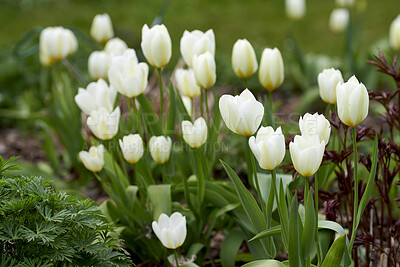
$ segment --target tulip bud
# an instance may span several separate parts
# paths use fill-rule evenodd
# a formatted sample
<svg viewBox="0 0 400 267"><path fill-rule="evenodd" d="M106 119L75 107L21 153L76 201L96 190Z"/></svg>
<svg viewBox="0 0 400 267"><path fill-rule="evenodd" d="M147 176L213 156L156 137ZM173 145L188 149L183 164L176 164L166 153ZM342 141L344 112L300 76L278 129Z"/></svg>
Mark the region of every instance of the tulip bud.
<svg viewBox="0 0 400 267"><path fill-rule="evenodd" d="M198 56L196 54L193 58L193 69L197 84L202 88L207 89L214 85L216 81L216 67L214 57L211 53L208 51Z"/></svg>
<svg viewBox="0 0 400 267"><path fill-rule="evenodd" d="M353 6L355 2L355 0L336 0L336 3L338 6L348 8Z"/></svg>
<svg viewBox="0 0 400 267"><path fill-rule="evenodd" d="M156 68L160 68L166 65L169 61L171 57L172 50L171 45L171 39L168 32L167 28L163 25L156 25L149 29L146 23L142 29L142 37L141 46L143 53L147 60L152 66Z"/></svg>
<svg viewBox="0 0 400 267"><path fill-rule="evenodd" d="M135 50L131 49L127 49L123 55L118 56L114 56L111 61L108 74L111 85L116 88L119 93L128 97L135 97L139 95L146 89L148 82L148 73L149 69L147 64L142 62L139 64L136 55Z"/></svg>
<svg viewBox="0 0 400 267"><path fill-rule="evenodd" d="M40 35L39 53L41 62L43 65L48 66L52 64L57 61L59 61L76 52L78 45L77 39L74 35L71 30L60 27L48 27L43 30Z"/></svg>
<svg viewBox="0 0 400 267"><path fill-rule="evenodd" d="M102 79L100 79L96 82L92 82L87 86L86 90L80 87L78 93L75 97L75 101L78 106L85 114L90 115L94 111L99 110L101 107L106 108L107 112L112 112L117 92L112 86L108 86L106 82Z"/></svg>
<svg viewBox="0 0 400 267"><path fill-rule="evenodd" d="M158 136L152 136L150 139L149 143L149 147L150 153L154 161L155 161L160 164L163 164L169 160L169 158L172 146L172 141L170 137Z"/></svg>
<svg viewBox="0 0 400 267"><path fill-rule="evenodd" d="M181 98L187 112L190 117L192 117L193 113L192 106L192 99L189 97L182 95Z"/></svg>
<svg viewBox="0 0 400 267"><path fill-rule="evenodd" d="M246 88L241 94L236 96L226 95L221 96L219 103L219 108L223 119L227 127L232 131L238 134L245 136L250 136L254 134L260 126L264 113L264 108L262 104L256 100L253 94Z"/></svg>
<svg viewBox="0 0 400 267"><path fill-rule="evenodd" d="M241 39L236 42L233 47L232 56L232 66L234 71L239 78L248 78L256 72L258 65L255 52L252 46L249 41L245 39Z"/></svg>
<svg viewBox="0 0 400 267"><path fill-rule="evenodd" d="M325 142L326 145L329 141L329 139L331 131L331 126L329 122L325 117L325 116L321 114L315 113L312 115L308 113L307 113L302 117L300 117L299 122L299 127L302 135L318 135L320 140Z"/></svg>
<svg viewBox="0 0 400 267"><path fill-rule="evenodd" d="M109 58L107 53L103 51L93 51L89 57L88 63L88 67L89 73L92 79L96 80L101 78L103 79L107 79L108 77Z"/></svg>
<svg viewBox="0 0 400 267"><path fill-rule="evenodd" d="M184 243L186 236L187 232L186 227L186 219L180 212L175 212L169 217L163 213L159 216L158 222L153 220L152 227L154 232L158 238L164 246L170 249L175 249L179 247Z"/></svg>
<svg viewBox="0 0 400 267"><path fill-rule="evenodd" d="M305 0L286 0L286 6L285 4L286 9L286 13L289 18L294 20L298 20L302 18L304 16L305 12Z"/></svg>
<svg viewBox="0 0 400 267"><path fill-rule="evenodd" d="M108 14L104 13L106 14L99 14L94 17L91 27L90 34L94 40L95 40L99 43L104 43L110 39L114 36L114 33L112 23L110 18Z"/></svg>
<svg viewBox="0 0 400 267"><path fill-rule="evenodd" d="M104 51L108 53L107 54L114 56L115 55L122 55L128 48L127 44L122 40L119 38L113 38L108 41L105 46Z"/></svg>
<svg viewBox="0 0 400 267"><path fill-rule="evenodd" d="M325 141L320 141L318 135L301 135L303 136L296 135L293 142L290 142L289 147L291 158L295 169L299 173L305 177L312 176L319 168L321 164L324 153L325 147Z"/></svg>
<svg viewBox="0 0 400 267"><path fill-rule="evenodd" d="M195 55L199 55L204 53L208 51L214 56L215 52L215 37L214 33L212 29L211 29L204 33L202 31L196 30L190 32L185 30L185 31L180 41L180 48L181 54L186 64L191 68L193 67L192 62L193 64L193 58Z"/></svg>
<svg viewBox="0 0 400 267"><path fill-rule="evenodd" d="M200 93L200 87L197 85L195 76L193 70L191 69L186 70L182 69L177 69L175 73L176 83L177 81L177 87L181 94L182 95L192 98L198 96Z"/></svg>
<svg viewBox="0 0 400 267"><path fill-rule="evenodd" d="M349 10L344 8L339 8L333 10L330 16L329 22L329 26L332 31L335 32L339 33L344 31L347 27L349 22L350 17Z"/></svg>
<svg viewBox="0 0 400 267"><path fill-rule="evenodd" d="M389 41L392 48L396 50L400 50L400 15L398 15L396 19L391 23L389 34Z"/></svg>
<svg viewBox="0 0 400 267"><path fill-rule="evenodd" d="M112 113L108 112L106 108L102 107L97 110L91 112L91 115L87 119L86 123L89 128L96 137L102 140L108 140L113 138L117 134L119 126L120 112L120 107L115 108Z"/></svg>
<svg viewBox="0 0 400 267"><path fill-rule="evenodd" d="M144 151L143 141L140 135L138 134L131 134L123 137L123 140L120 139L119 142L121 150L126 161L127 161L132 164L136 163L142 158Z"/></svg>
<svg viewBox="0 0 400 267"><path fill-rule="evenodd" d="M319 92L321 97L324 102L331 104L336 104L336 87L338 83L343 83L343 79L340 70L337 70L333 68L329 68L331 69L324 69L318 76L318 80Z"/></svg>
<svg viewBox="0 0 400 267"><path fill-rule="evenodd" d="M259 80L262 86L270 92L271 92L277 88L283 83L284 77L284 68L282 56L278 48L271 49L266 47L263 52L261 58L259 70Z"/></svg>
<svg viewBox="0 0 400 267"><path fill-rule="evenodd" d="M269 127L262 127L257 131L257 137L251 136L249 140L249 145L261 168L268 170L272 170L276 168L282 161L285 155L286 148L285 147L285 141L280 127L279 126L275 132L272 127L268 126Z"/></svg>
<svg viewBox="0 0 400 267"><path fill-rule="evenodd" d="M83 151L79 152L79 157L82 162L87 169L93 172L100 172L102 169L104 165L104 148L103 144L98 146L91 146L88 152L87 151Z"/></svg>
<svg viewBox="0 0 400 267"><path fill-rule="evenodd" d="M186 120L182 122L182 126L183 138L188 145L193 148L198 148L202 146L205 142L207 138L207 125L205 120L201 117L198 118L198 119L194 121L194 123L191 122Z"/></svg>
<svg viewBox="0 0 400 267"><path fill-rule="evenodd" d="M345 83L339 83L336 88L337 102L338 115L341 121L348 126L354 127L363 121L366 117L368 113L369 103L369 96L366 88L364 84L359 82L355 76L353 76Z"/></svg>

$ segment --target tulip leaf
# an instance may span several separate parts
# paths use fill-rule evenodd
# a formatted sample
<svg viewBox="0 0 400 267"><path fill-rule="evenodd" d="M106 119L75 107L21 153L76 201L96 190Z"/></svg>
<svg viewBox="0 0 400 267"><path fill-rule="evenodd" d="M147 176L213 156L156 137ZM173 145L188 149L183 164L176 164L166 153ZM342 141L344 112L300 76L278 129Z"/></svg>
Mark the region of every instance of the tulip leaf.
<svg viewBox="0 0 400 267"><path fill-rule="evenodd" d="M288 253L289 261L291 266L296 266L300 267L302 266L302 262L300 256L300 237L302 233L299 233L299 225L299 221L298 210L297 193L296 193L293 198L291 202L289 216L289 234Z"/></svg>
<svg viewBox="0 0 400 267"><path fill-rule="evenodd" d="M279 192L278 197L279 199L278 210L280 210L279 214L281 223L282 231L282 241L287 251L288 249L289 237L289 224L288 211L286 203L284 191L282 183L279 183Z"/></svg>
<svg viewBox="0 0 400 267"><path fill-rule="evenodd" d="M187 258L191 258L193 255L197 255L205 246L204 244L200 243L195 243L191 245L189 251L188 249L188 253L186 255Z"/></svg>
<svg viewBox="0 0 400 267"><path fill-rule="evenodd" d="M160 184L158 185L150 185L147 189L148 197L150 202L152 206L153 216L153 220L159 221L158 220L159 216L163 213L167 214L169 216L171 213L171 185L169 184Z"/></svg>
<svg viewBox="0 0 400 267"><path fill-rule="evenodd" d="M127 204L129 209L133 209L136 200L136 196L138 191L138 187L133 185L129 185L125 190L128 199L128 203L125 204Z"/></svg>
<svg viewBox="0 0 400 267"><path fill-rule="evenodd" d="M246 265L242 265L242 267L284 267L286 266L282 263L278 261L274 260L257 260L259 261L255 261L245 264ZM295 266L294 264L293 266Z"/></svg>
<svg viewBox="0 0 400 267"><path fill-rule="evenodd" d="M145 94L141 94L135 98L140 102L140 107L142 116L145 116L142 121L144 121L152 136L153 135L158 136L162 135L162 130L158 115L155 112L151 106L148 100L144 95Z"/></svg>
<svg viewBox="0 0 400 267"><path fill-rule="evenodd" d="M242 230L236 228L231 230L224 240L221 247L221 251L220 254L222 267L226 267L235 266L235 257L232 255L236 255L242 243L243 243L244 237Z"/></svg>
<svg viewBox="0 0 400 267"><path fill-rule="evenodd" d="M268 198L271 188L271 181L272 179L271 174L259 173L257 173L257 177L259 182L263 199L267 202ZM286 186L288 186L292 181L292 175L284 174L276 174L276 185L278 193L279 195L279 184L281 183L283 184L284 192L286 192ZM274 200L272 210L273 212L277 207L277 202L275 197Z"/></svg>
<svg viewBox="0 0 400 267"><path fill-rule="evenodd" d="M342 235L337 239L335 241L332 245L327 254L321 266L322 267L339 267L344 253L346 249L346 235Z"/></svg>
<svg viewBox="0 0 400 267"><path fill-rule="evenodd" d="M311 249L314 246L315 242L314 243L315 229L316 225L315 224L315 212L314 207L313 196L310 190L309 189L307 196L305 196L305 211L304 226L301 239L301 249L302 259L306 259L310 257Z"/></svg>
<svg viewBox="0 0 400 267"><path fill-rule="evenodd" d="M259 239L268 237L281 234L281 225L276 225L278 226L274 226L269 229L263 231L259 233L249 240L249 242L251 242Z"/></svg>

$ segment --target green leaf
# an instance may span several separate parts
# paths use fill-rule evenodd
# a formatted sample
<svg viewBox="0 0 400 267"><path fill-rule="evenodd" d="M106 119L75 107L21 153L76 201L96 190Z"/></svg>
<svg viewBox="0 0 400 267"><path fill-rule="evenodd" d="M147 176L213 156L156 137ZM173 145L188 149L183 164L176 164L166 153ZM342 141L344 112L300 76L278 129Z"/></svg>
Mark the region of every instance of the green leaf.
<svg viewBox="0 0 400 267"><path fill-rule="evenodd" d="M249 240L249 242L254 241L259 239L268 237L281 234L281 225L277 225L277 226L272 227L269 229L263 231L254 236L253 238Z"/></svg>
<svg viewBox="0 0 400 267"><path fill-rule="evenodd" d="M153 220L158 220L158 219L162 212L170 216L171 212L171 185L167 184L161 184L159 185L151 185L147 188L148 196L149 199L152 206L153 214Z"/></svg>
<svg viewBox="0 0 400 267"><path fill-rule="evenodd" d="M289 238L289 224L288 211L285 198L285 195L282 183L280 183L279 186L279 193L278 195L279 199L279 203L278 208L281 210L279 214L280 216L282 231L282 241L286 249L287 250L288 250Z"/></svg>
<svg viewBox="0 0 400 267"><path fill-rule="evenodd" d="M267 202L271 186L271 181L272 179L271 174L261 173L257 173L257 177L259 181L260 186L263 199ZM292 181L292 175L282 174L276 174L276 185L278 193L279 195L279 184L282 183L283 185L284 191L286 194L286 186L288 186ZM272 210L275 210L277 207L277 202L275 197L274 199L273 206Z"/></svg>
<svg viewBox="0 0 400 267"><path fill-rule="evenodd" d="M146 97L145 98L144 94L141 94L135 98L140 102L140 108L142 111L142 115L146 117L142 118L145 123L151 134L152 135L158 136L162 135L162 130L158 115L154 111Z"/></svg>
<svg viewBox="0 0 400 267"><path fill-rule="evenodd" d="M190 258L194 255L197 255L200 251L202 249L206 246L205 245L201 243L195 243L191 245L189 250L188 251L187 255L186 253L186 258Z"/></svg>
<svg viewBox="0 0 400 267"><path fill-rule="evenodd" d="M282 263L278 261L274 260L257 260L259 261L255 261L245 264L246 265L242 265L242 267L284 267L286 266ZM294 264L293 266L295 266Z"/></svg>
<svg viewBox="0 0 400 267"><path fill-rule="evenodd" d="M135 202L138 189L138 187L133 185L129 185L125 190L129 203L127 203L129 209L133 209L134 207Z"/></svg>
<svg viewBox="0 0 400 267"><path fill-rule="evenodd" d="M305 213L304 226L302 235L301 240L301 251L302 259L307 259L310 257L311 249L315 244L314 240L315 232L315 214L313 198L311 191L308 191L308 194L305 199Z"/></svg>
<svg viewBox="0 0 400 267"><path fill-rule="evenodd" d="M290 208L289 219L289 241L288 245L289 247L288 251L289 261L291 266L296 266L300 267L302 266L302 262L300 256L300 240L299 235L300 237L301 233L299 233L299 219L298 212L297 193L296 193L293 198L291 202Z"/></svg>
<svg viewBox="0 0 400 267"><path fill-rule="evenodd" d="M342 235L342 236L335 240L328 252L325 259L322 264L321 267L339 267L344 253L346 249L346 235Z"/></svg>
<svg viewBox="0 0 400 267"><path fill-rule="evenodd" d="M242 230L236 228L231 230L224 240L221 247L220 258L221 256L221 263L223 267L226 267L235 266L235 257L232 255L236 255L242 243L243 243L244 237Z"/></svg>

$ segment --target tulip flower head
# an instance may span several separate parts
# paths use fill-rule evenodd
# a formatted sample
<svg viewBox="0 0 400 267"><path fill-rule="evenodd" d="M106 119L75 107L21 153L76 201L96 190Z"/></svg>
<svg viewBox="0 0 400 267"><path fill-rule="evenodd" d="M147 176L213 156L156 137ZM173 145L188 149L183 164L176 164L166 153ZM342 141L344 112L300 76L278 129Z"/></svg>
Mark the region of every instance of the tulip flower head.
<svg viewBox="0 0 400 267"><path fill-rule="evenodd" d="M301 135L303 136L295 135L294 141L290 142L289 147L291 158L295 169L299 173L305 177L312 176L319 168L321 164L325 148L325 141L320 141L319 136L317 135Z"/></svg>
<svg viewBox="0 0 400 267"><path fill-rule="evenodd" d="M329 26L332 31L338 33L342 32L346 29L350 19L350 14L348 9L344 8L339 8L333 10L330 16L329 22Z"/></svg>
<svg viewBox="0 0 400 267"><path fill-rule="evenodd" d="M60 27L48 27L43 30L40 35L39 54L41 63L46 66L50 65L57 61L59 61L76 52L78 45L77 39L74 35L71 30Z"/></svg>
<svg viewBox="0 0 400 267"><path fill-rule="evenodd" d="M163 213L159 216L158 222L153 220L152 227L154 232L158 238L164 246L170 249L175 249L179 247L184 243L186 236L187 232L186 227L186 218L180 212L175 212L169 217Z"/></svg>
<svg viewBox="0 0 400 267"><path fill-rule="evenodd" d="M396 50L400 50L400 15L398 15L395 20L391 23L390 27L389 36L389 42L391 47Z"/></svg>
<svg viewBox="0 0 400 267"><path fill-rule="evenodd" d="M151 29L145 24L142 29L142 37L141 46L143 53L147 60L153 67L157 68L161 68L166 65L169 61L171 57L172 50L171 46L171 39L167 29L164 25L154 25Z"/></svg>
<svg viewBox="0 0 400 267"><path fill-rule="evenodd" d="M257 70L258 66L256 55L254 50L252 46L249 41L245 39L241 39L236 42L233 47L232 56L232 66L234 71L239 78L247 78L254 74Z"/></svg>
<svg viewBox="0 0 400 267"><path fill-rule="evenodd" d="M109 15L105 13L106 14L99 14L94 17L91 27L90 32L90 34L94 40L95 40L99 43L104 43L110 39L114 36L113 26L112 25L111 19Z"/></svg>
<svg viewBox="0 0 400 267"><path fill-rule="evenodd" d="M80 87L78 93L75 97L75 101L78 106L85 114L90 115L94 111L98 110L102 107L105 108L108 112L112 112L116 98L117 92L113 87L108 85L103 79L100 79L96 82L92 82L87 86L86 90Z"/></svg>
<svg viewBox="0 0 400 267"><path fill-rule="evenodd" d="M122 141L120 138L119 142L121 150L126 161L127 161L132 164L133 164L137 163L142 157L144 152L143 140L139 134L129 134L131 135L124 136Z"/></svg>
<svg viewBox="0 0 400 267"><path fill-rule="evenodd" d="M192 106L192 99L189 97L182 95L181 98L187 112L190 117L192 117L193 113Z"/></svg>
<svg viewBox="0 0 400 267"><path fill-rule="evenodd" d="M214 56L208 51L204 53L199 55L200 56L195 55L193 58L193 69L196 80L196 82L200 87L205 89L209 88L215 84L216 80L216 66Z"/></svg>
<svg viewBox="0 0 400 267"><path fill-rule="evenodd" d="M135 50L131 49L127 49L123 55L118 56L114 56L111 61L108 74L111 85L116 88L119 93L128 97L135 97L139 95L146 89L148 82L148 75L149 69L147 64L143 62L139 63L136 56Z"/></svg>
<svg viewBox="0 0 400 267"><path fill-rule="evenodd" d="M181 95L183 95L192 98L197 96L200 95L200 87L197 85L196 80L194 73L192 69L184 70L186 69L177 69L175 73L176 83L177 81L177 87Z"/></svg>
<svg viewBox="0 0 400 267"><path fill-rule="evenodd" d="M113 138L117 134L119 126L120 112L120 107L115 108L113 112L110 113L106 108L102 107L97 110L91 112L91 115L87 119L86 123L94 135L98 138L102 140L109 140Z"/></svg>
<svg viewBox="0 0 400 267"><path fill-rule="evenodd" d="M259 80L262 86L270 92L271 92L277 88L283 83L284 77L284 68L282 56L278 48L271 49L266 47L263 52L261 58L259 70Z"/></svg>
<svg viewBox="0 0 400 267"><path fill-rule="evenodd" d="M279 126L275 132L272 127L268 126L269 127L262 127L257 131L257 137L251 136L249 140L249 145L261 168L268 170L272 170L276 168L282 161L285 155L286 148L285 147L285 141L280 127Z"/></svg>
<svg viewBox="0 0 400 267"><path fill-rule="evenodd" d="M329 122L325 117L324 115L316 113L312 114L307 113L302 117L300 117L299 122L299 127L302 135L318 135L320 140L325 142L326 145L328 143L331 131L331 126Z"/></svg>
<svg viewBox="0 0 400 267"><path fill-rule="evenodd" d="M343 83L343 79L340 70L334 69L335 68L332 68L328 69L324 69L318 76L318 80L319 92L321 97L324 102L331 104L336 104L336 87L338 83Z"/></svg>
<svg viewBox="0 0 400 267"><path fill-rule="evenodd" d="M206 122L203 117L199 117L198 119L194 121L194 123L191 122L186 120L182 122L182 126L181 124L183 134L183 138L188 145L193 148L198 148L202 146L205 142L207 138L207 135L208 131Z"/></svg>
<svg viewBox="0 0 400 267"><path fill-rule="evenodd" d="M108 41L105 46L104 51L108 53L108 54L112 56L115 55L122 55L128 47L126 43L122 40L119 38L113 38Z"/></svg>
<svg viewBox="0 0 400 267"><path fill-rule="evenodd" d="M264 108L262 104L258 102L252 93L246 88L241 94L236 96L226 95L221 96L219 103L219 108L223 119L227 127L232 131L238 134L245 136L250 136L254 134L260 126L264 113Z"/></svg>
<svg viewBox="0 0 400 267"><path fill-rule="evenodd" d="M287 0L285 1L286 13L287 15L290 19L297 20L301 19L304 16L305 12L305 0Z"/></svg>
<svg viewBox="0 0 400 267"><path fill-rule="evenodd" d="M155 161L160 164L162 164L166 163L169 159L171 151L172 145L172 141L170 137L160 136L152 136L149 141L149 147L150 153L154 161Z"/></svg>
<svg viewBox="0 0 400 267"><path fill-rule="evenodd" d="M108 54L104 51L95 51L90 54L88 61L88 70L91 78L95 80L102 79L106 79L108 78L109 58Z"/></svg>
<svg viewBox="0 0 400 267"><path fill-rule="evenodd" d="M100 172L102 169L104 165L104 148L103 144L98 146L91 146L89 150L90 151L83 151L79 152L79 157L82 162L87 169L93 172Z"/></svg>
<svg viewBox="0 0 400 267"><path fill-rule="evenodd" d="M347 82L338 84L336 89L337 103L338 115L341 121L348 126L354 127L363 121L366 117L368 113L369 103L369 96L366 88L364 84L359 82L355 76L352 76Z"/></svg>
<svg viewBox="0 0 400 267"><path fill-rule="evenodd" d="M181 54L186 64L192 69L193 58L195 55L199 55L204 53L208 51L214 56L215 52L215 38L213 30L210 29L204 33L204 32L197 30L190 32L185 30L182 37L180 41L180 48Z"/></svg>

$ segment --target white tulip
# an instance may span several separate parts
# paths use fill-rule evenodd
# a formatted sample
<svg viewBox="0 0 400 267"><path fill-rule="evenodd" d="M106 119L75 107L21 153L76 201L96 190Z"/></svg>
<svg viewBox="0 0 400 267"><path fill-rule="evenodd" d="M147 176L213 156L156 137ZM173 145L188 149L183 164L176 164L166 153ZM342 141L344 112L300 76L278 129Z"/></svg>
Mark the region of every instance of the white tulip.
<svg viewBox="0 0 400 267"><path fill-rule="evenodd" d="M189 97L182 95L181 98L187 112L190 117L192 117L193 113L192 106L192 99Z"/></svg>
<svg viewBox="0 0 400 267"><path fill-rule="evenodd" d="M180 41L180 48L181 54L186 64L192 69L193 59L194 55L199 55L204 53L208 51L214 56L215 52L215 36L213 31L214 30L210 29L204 33L204 32L197 30L190 32L185 30L182 37Z"/></svg>
<svg viewBox="0 0 400 267"><path fill-rule="evenodd" d="M369 96L366 88L364 84L359 82L355 76L353 76L345 83L339 83L336 89L337 103L338 115L341 121L348 126L354 127L363 121L366 117L368 113L369 103Z"/></svg>
<svg viewBox="0 0 400 267"><path fill-rule="evenodd" d="M171 151L172 145L172 141L170 137L160 136L152 136L149 141L149 147L150 153L154 161L155 161L160 164L163 164L169 160L169 158Z"/></svg>
<svg viewBox="0 0 400 267"><path fill-rule="evenodd" d="M188 70L182 69L177 69L175 73L175 78L177 83L177 87L180 92L180 94L191 98L195 97L199 95L200 95L200 87L197 85L196 80L194 73L192 69L186 69Z"/></svg>
<svg viewBox="0 0 400 267"><path fill-rule="evenodd" d="M172 52L171 43L171 39L167 29L164 25L156 25L149 29L146 23L142 29L142 37L141 46L143 53L147 60L152 66L156 68L160 68L166 65L169 61L171 57Z"/></svg>
<svg viewBox="0 0 400 267"><path fill-rule="evenodd" d="M108 140L113 138L117 134L119 126L120 112L120 107L115 108L113 112L108 112L106 108L102 107L97 110L91 112L91 115L87 119L86 123L89 128L96 137L102 140Z"/></svg>
<svg viewBox="0 0 400 267"><path fill-rule="evenodd" d="M100 79L96 82L92 82L87 86L86 90L80 87L78 93L75 97L75 101L78 106L85 114L90 115L92 111L95 111L102 107L106 109L110 113L113 109L116 97L117 92L112 86L108 86L106 82L102 79Z"/></svg>
<svg viewBox="0 0 400 267"><path fill-rule="evenodd" d="M254 50L252 46L248 40L244 39L239 39L241 40L237 40L233 47L232 56L232 66L234 71L238 77L243 78L247 78L254 74L257 70L258 66L256 55Z"/></svg>
<svg viewBox="0 0 400 267"><path fill-rule="evenodd" d="M111 85L116 88L119 93L128 97L135 97L139 95L146 89L148 82L148 75L149 69L147 64L143 62L139 63L138 62L135 51L133 49L129 49L124 52L124 54L119 56L114 56L111 61L108 74Z"/></svg>
<svg viewBox="0 0 400 267"><path fill-rule="evenodd" d="M227 127L232 131L238 134L246 136L250 136L254 134L260 126L264 113L264 108L262 104L256 100L253 94L246 88L241 94L236 96L226 95L221 96L219 103L219 108L223 119Z"/></svg>
<svg viewBox="0 0 400 267"><path fill-rule="evenodd" d="M349 22L350 16L349 10L344 8L337 8L339 9L334 9L331 14L329 20L329 26L332 31L335 32L339 33L344 31L347 27Z"/></svg>
<svg viewBox="0 0 400 267"><path fill-rule="evenodd" d="M316 113L312 114L307 113L302 117L300 117L299 122L299 127L302 135L318 135L320 140L325 142L326 145L329 141L329 139L331 131L331 126L329 122L325 117L324 115Z"/></svg>
<svg viewBox="0 0 400 267"><path fill-rule="evenodd" d="M41 32L40 37L39 51L41 63L46 66L50 65L57 61L59 61L76 52L78 45L77 39L74 35L71 30L60 27L48 27Z"/></svg>
<svg viewBox="0 0 400 267"><path fill-rule="evenodd" d="M304 16L305 12L305 0L286 0L285 2L286 12L287 16L291 19L296 20L300 19Z"/></svg>
<svg viewBox="0 0 400 267"><path fill-rule="evenodd" d="M126 161L133 164L137 163L142 157L144 152L143 140L139 134L131 134L126 136L125 137L124 135L123 140L119 140L120 147L122 151L124 157Z"/></svg>
<svg viewBox="0 0 400 267"><path fill-rule="evenodd" d="M389 42L392 48L396 50L400 50L400 15L398 15L395 20L391 23L390 27L389 36Z"/></svg>
<svg viewBox="0 0 400 267"><path fill-rule="evenodd" d="M95 40L99 43L104 43L110 39L114 36L113 26L112 25L111 19L109 15L105 13L106 14L99 14L94 17L91 27L90 32L90 34L94 40Z"/></svg>
<svg viewBox="0 0 400 267"><path fill-rule="evenodd" d="M216 81L216 66L214 56L208 51L198 56L194 54L193 61L193 69L196 80L196 83L202 88L207 89L214 85Z"/></svg>
<svg viewBox="0 0 400 267"><path fill-rule="evenodd" d="M263 52L261 57L259 71L259 80L262 86L270 92L271 92L277 88L283 83L284 77L284 66L282 56L278 48L271 49L266 47Z"/></svg>
<svg viewBox="0 0 400 267"><path fill-rule="evenodd" d="M96 80L102 78L102 79L106 79L108 78L109 58L108 54L104 51L95 51L90 54L88 62L88 67L89 73L92 79Z"/></svg>
<svg viewBox="0 0 400 267"><path fill-rule="evenodd" d="M115 55L122 55L128 48L127 44L122 40L119 38L113 38L108 41L105 46L104 51L108 53L108 54L112 56Z"/></svg>
<svg viewBox="0 0 400 267"><path fill-rule="evenodd" d="M251 136L249 140L249 145L260 166L262 169L271 170L275 169L282 161L285 155L286 148L285 147L285 140L280 127L279 126L275 132L272 127L268 126L269 127L262 127L257 131L257 137Z"/></svg>
<svg viewBox="0 0 400 267"><path fill-rule="evenodd" d="M184 243L186 236L187 232L186 225L186 218L180 212L175 212L169 217L163 213L159 216L158 222L153 220L152 227L154 232L158 238L164 246L170 249L175 249L179 247Z"/></svg>
<svg viewBox="0 0 400 267"><path fill-rule="evenodd" d="M320 141L318 135L301 135L303 136L296 135L293 142L290 142L289 147L291 158L295 169L299 173L305 177L312 176L319 168L321 164L323 158L325 147L325 141Z"/></svg>
<svg viewBox="0 0 400 267"><path fill-rule="evenodd" d="M181 126L182 128L183 138L188 145L193 148L198 148L202 146L205 142L207 138L207 135L208 131L206 121L201 117L200 117L192 123L191 121L186 121L188 120L183 121Z"/></svg>
<svg viewBox="0 0 400 267"><path fill-rule="evenodd" d="M87 169L93 172L100 172L102 169L104 165L104 148L103 144L98 146L91 146L88 152L86 151L80 151L79 153L79 157L82 162Z"/></svg>
<svg viewBox="0 0 400 267"><path fill-rule="evenodd" d="M319 92L321 97L324 102L331 104L336 104L336 87L338 83L343 83L343 78L341 73L340 70L334 69L335 68L331 68L329 69L324 69L318 76L318 80Z"/></svg>

